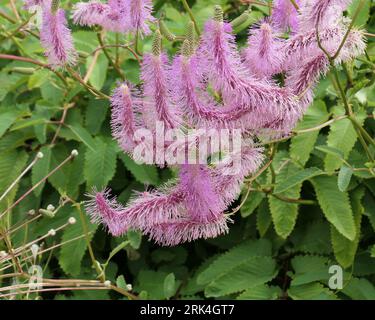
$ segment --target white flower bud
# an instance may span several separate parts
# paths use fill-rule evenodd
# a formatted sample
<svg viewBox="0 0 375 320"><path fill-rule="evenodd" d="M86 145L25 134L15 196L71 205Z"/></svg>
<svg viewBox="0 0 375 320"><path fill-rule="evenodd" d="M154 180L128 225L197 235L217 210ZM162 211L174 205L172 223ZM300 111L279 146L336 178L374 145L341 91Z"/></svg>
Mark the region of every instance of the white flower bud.
<svg viewBox="0 0 375 320"><path fill-rule="evenodd" d="M72 217L71 216L68 220L68 223L72 225L76 223L76 218Z"/></svg>
<svg viewBox="0 0 375 320"><path fill-rule="evenodd" d="M32 215L30 216L35 215L35 211L36 210L32 209L28 211L28 215Z"/></svg>
<svg viewBox="0 0 375 320"><path fill-rule="evenodd" d="M55 209L55 207L51 204L49 204L46 209L50 211L54 211Z"/></svg>
<svg viewBox="0 0 375 320"><path fill-rule="evenodd" d="M51 236L55 236L56 235L56 231L54 229L50 229L48 232L48 235Z"/></svg>
<svg viewBox="0 0 375 320"><path fill-rule="evenodd" d="M127 291L132 291L133 289L132 284L127 284L126 287Z"/></svg>
<svg viewBox="0 0 375 320"><path fill-rule="evenodd" d="M111 286L111 281L107 280L104 282L104 286L108 288Z"/></svg>
<svg viewBox="0 0 375 320"><path fill-rule="evenodd" d="M78 156L79 153L78 152L75 148L73 151L72 149L71 155L74 157Z"/></svg>
<svg viewBox="0 0 375 320"><path fill-rule="evenodd" d="M42 152L38 152L36 156L39 160L40 159L44 157L44 154Z"/></svg>
<svg viewBox="0 0 375 320"><path fill-rule="evenodd" d="M5 258L7 255L8 254L4 251L0 251L0 258Z"/></svg>

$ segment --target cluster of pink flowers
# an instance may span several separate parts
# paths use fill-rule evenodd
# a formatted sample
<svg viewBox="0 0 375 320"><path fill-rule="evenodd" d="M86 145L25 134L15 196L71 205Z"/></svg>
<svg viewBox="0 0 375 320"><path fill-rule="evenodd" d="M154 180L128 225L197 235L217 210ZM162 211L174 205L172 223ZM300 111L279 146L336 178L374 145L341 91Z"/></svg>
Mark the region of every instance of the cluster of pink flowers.
<svg viewBox="0 0 375 320"><path fill-rule="evenodd" d="M289 0L275 0L273 15L249 30L248 46L240 53L237 47L231 23L225 21L220 7L216 5L213 18L206 22L202 36L198 39L190 34L183 42L180 52L171 62L161 48L161 36L158 30L155 34L152 53L145 54L141 65L142 87L136 90L130 83L122 83L115 89L111 99L113 136L125 152L132 156L136 143L133 136L137 129L146 128L155 134L155 122L160 121L167 128L196 128L241 129L243 141L240 151L216 166L201 164L179 164L179 175L176 180L160 188L138 194L124 207L111 197L109 190L92 193L87 209L94 221L103 223L113 235L118 236L130 229L139 230L161 244L170 246L200 238L214 237L227 232L230 219L224 212L238 196L244 179L256 171L263 162L262 148L255 146L254 141L258 136L280 137L288 134L313 100L313 90L319 79L329 69L329 60L319 47L316 34L318 27L321 44L331 56L335 54L344 38L348 25L342 14L350 0L318 0L296 1L300 8L296 9ZM84 25L99 25L108 30L122 32L138 30L146 35L150 32L147 22L153 22L151 0L109 0L107 5L96 1L77 4L73 16L75 22ZM61 39L55 43L53 36L57 27L50 13L45 19L43 41L51 61L59 57L62 64L69 61L61 52L60 48L72 50L66 31L55 36ZM364 52L365 44L361 30L352 29L334 63L351 60ZM241 160L241 169L235 174L225 174L236 157ZM283 74L284 82L282 86L274 78L279 74ZM65 20L59 17L61 29L65 30ZM55 47L57 42L64 44L61 48Z"/></svg>

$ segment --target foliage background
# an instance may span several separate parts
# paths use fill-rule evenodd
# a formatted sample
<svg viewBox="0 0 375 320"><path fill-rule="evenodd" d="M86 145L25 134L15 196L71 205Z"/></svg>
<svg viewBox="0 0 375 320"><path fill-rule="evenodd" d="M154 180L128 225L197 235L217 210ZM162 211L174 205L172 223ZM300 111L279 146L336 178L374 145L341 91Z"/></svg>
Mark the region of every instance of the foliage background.
<svg viewBox="0 0 375 320"><path fill-rule="evenodd" d="M124 205L134 191L160 185L175 174L169 170L137 165L120 151L110 134L108 100L97 99L77 82L68 70L62 70L66 85L52 71L24 62L0 58L0 195L41 150L45 155L0 204L0 213L4 210L68 156L72 149L78 149L79 155L54 174L1 220L1 233L30 218L27 213L53 204L56 208L63 197L68 196L76 205L69 202L59 208L54 218L43 217L13 233L9 239L11 247L17 248L64 224L70 216L76 217L77 223L44 240L44 248L75 240L37 257L37 263L44 268L44 279L96 279L100 268L104 269L105 278L126 291L126 284L132 284L132 292L141 298L156 299L205 299L209 298L256 299L375 299L375 180L371 170L375 164L368 159L351 121L345 117L345 110L332 74L328 74L317 87L315 101L296 130L303 130L327 123L319 129L296 134L293 138L273 144L275 154L271 166L256 179L255 188L246 199L247 187L233 209L243 202L228 235L206 241L202 240L172 248L158 247L134 231L120 238L112 238L102 228L81 219L79 205L93 186L110 186ZM339 68L339 79L354 110L356 118L372 137L375 131L374 113L375 103L375 38L368 37L367 55ZM21 0L16 3L20 17L18 22L8 0L0 0L0 52L45 61L39 40L29 33L19 30L19 26L30 18L30 14L21 9ZM158 0L154 2L156 17L162 18L172 33L183 36L189 17L180 1ZM76 46L80 52L80 64L75 70L83 76L89 68L98 44L97 31L71 25ZM222 4L227 19L234 19L247 8L240 1L222 0L196 0L188 2L200 27L212 14L214 4ZM109 95L120 78L100 49L89 80L91 86ZM15 298L78 299L125 299L121 293L111 290L58 291L28 295L14 293ZM107 53L117 58L126 79L139 83L139 65L128 50L110 48ZM369 33L375 33L375 4L367 0L355 24L365 27ZM244 46L247 36L246 27L268 14L267 6L253 5L249 20L236 31L240 46ZM329 266L337 264L344 268L344 287L341 291L328 289ZM4 270L8 263L0 262L0 282L2 289L12 284L6 275L12 273L14 265ZM128 43L133 39L108 33L104 43ZM171 55L178 50L180 43L164 40L163 45ZM139 51L150 51L151 37L139 41ZM91 246L97 265L93 269L87 239ZM0 250L9 251L4 237L0 237ZM63 1L63 7L69 11L75 1ZM347 14L351 15L360 1L355 0ZM34 17L24 28L37 32L33 27ZM375 155L374 145L369 144L370 159ZM28 282L20 276L18 283ZM65 114L64 124L58 124Z"/></svg>

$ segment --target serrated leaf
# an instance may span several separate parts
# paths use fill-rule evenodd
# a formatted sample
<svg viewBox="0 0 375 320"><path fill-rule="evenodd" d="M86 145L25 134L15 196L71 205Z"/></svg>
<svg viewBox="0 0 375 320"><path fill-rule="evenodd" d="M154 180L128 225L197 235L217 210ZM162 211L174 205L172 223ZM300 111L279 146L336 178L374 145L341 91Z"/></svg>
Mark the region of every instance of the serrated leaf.
<svg viewBox="0 0 375 320"><path fill-rule="evenodd" d="M323 281L323 279L326 283L330 275L329 270L330 262L328 258L319 256L312 256L308 255L304 256L296 256L290 261L294 271L293 279L290 286L297 286L317 281Z"/></svg>
<svg viewBox="0 0 375 320"><path fill-rule="evenodd" d="M269 209L268 200L269 199L264 199L259 206L257 210L257 219L256 223L257 229L261 237L264 237L270 226L272 222L271 214Z"/></svg>
<svg viewBox="0 0 375 320"><path fill-rule="evenodd" d="M271 280L275 277L277 272L275 260L271 257L265 256L254 256L227 270L227 273L224 274L217 278L206 287L205 294L208 297L218 297L234 293L259 285L263 284Z"/></svg>
<svg viewBox="0 0 375 320"><path fill-rule="evenodd" d="M124 290L127 290L125 277L122 275L121 275L117 277L116 282L117 287L118 287Z"/></svg>
<svg viewBox="0 0 375 320"><path fill-rule="evenodd" d="M163 289L164 287L164 297L168 299L174 295L176 291L176 281L174 273L170 273L165 277L164 282Z"/></svg>
<svg viewBox="0 0 375 320"><path fill-rule="evenodd" d="M107 75L108 64L108 60L104 54L99 53L99 54L96 61L93 61L93 56L88 57L87 59L86 66L88 70L93 62L94 63L93 68L91 74L89 78L89 81L92 86L98 90L100 90L103 86L105 82Z"/></svg>
<svg viewBox="0 0 375 320"><path fill-rule="evenodd" d="M260 204L265 197L264 193L260 192L251 192L247 198L245 202L241 208L241 216L244 218L250 216ZM247 193L245 191L245 193L243 196Z"/></svg>
<svg viewBox="0 0 375 320"><path fill-rule="evenodd" d="M270 286L263 284L262 285L256 286L248 289L239 295L236 299L239 300L277 300L281 293L281 289L279 287L275 286Z"/></svg>
<svg viewBox="0 0 375 320"><path fill-rule="evenodd" d="M157 169L155 166L147 165L140 165L138 164L132 159L127 155L122 153L121 155L120 153L120 158L123 162L126 168L132 173L136 180L144 184L158 185L160 181L159 180Z"/></svg>
<svg viewBox="0 0 375 320"><path fill-rule="evenodd" d="M106 140L99 138L94 138L95 150L87 149L85 155L84 175L86 179L88 188L95 186L97 188L104 188L113 177L115 173L116 168L116 164L117 148L112 140Z"/></svg>
<svg viewBox="0 0 375 320"><path fill-rule="evenodd" d="M342 292L354 300L375 300L375 288L373 284L371 282L364 278L358 279L360 278L352 278L347 285L343 288Z"/></svg>
<svg viewBox="0 0 375 320"><path fill-rule="evenodd" d="M340 191L337 186L337 178L333 176L322 176L311 179L313 185L317 196L318 201L323 212L328 221L343 235L350 240L354 240L356 236L356 229L352 211L349 200L348 194Z"/></svg>
<svg viewBox="0 0 375 320"><path fill-rule="evenodd" d="M355 255L356 254L359 241L361 220L364 209L361 203L361 201L364 195L364 189L361 188L354 191L351 196L351 202L353 210L356 230L356 237L352 242L340 234L336 229L331 226L331 230L332 244L334 252L336 259L342 267L346 268L350 267L353 263Z"/></svg>
<svg viewBox="0 0 375 320"><path fill-rule="evenodd" d="M268 196L269 203L272 219L276 232L280 237L285 238L293 231L296 221L298 214L298 204L294 203L287 202L279 199L273 196ZM298 169L298 167L293 162L289 162L283 165L281 170L276 174L276 178L275 182L277 186L282 180L286 185L288 183L285 181L291 182L292 186L287 186L286 190L281 193L279 192L280 196L293 199L297 199L299 198L302 185L302 181L298 181L298 177L293 180L294 174ZM283 186L282 189L285 189Z"/></svg>
<svg viewBox="0 0 375 320"><path fill-rule="evenodd" d="M291 287L288 291L288 296L289 296L294 300L335 300L336 298L335 294L331 291L319 283L310 283L308 284Z"/></svg>
<svg viewBox="0 0 375 320"><path fill-rule="evenodd" d="M197 284L206 284L211 282L223 275L229 272L228 271L245 262L249 259L256 256L271 256L271 245L269 241L264 239L254 241L247 241L235 247L228 251L224 254L220 256L202 272L198 275L197 280Z"/></svg>
<svg viewBox="0 0 375 320"><path fill-rule="evenodd" d="M48 180L51 183L53 187L61 193L66 193L70 197L74 199L78 196L79 186L84 182L84 178L83 174L82 169L84 162L84 157L83 146L79 150L79 154L73 160L66 164L59 170L51 176ZM63 145L58 145L54 147L51 162L51 167L55 167L60 164L63 160L67 158L70 153L68 149Z"/></svg>
<svg viewBox="0 0 375 320"><path fill-rule="evenodd" d="M34 186L37 183L42 179L50 172L51 168L51 161L52 151L50 146L45 146L40 149L40 150L43 154L43 158L38 160L36 164L33 166L32 171L32 182ZM44 181L40 186L35 189L34 190L35 196L39 196L43 190L45 183Z"/></svg>
<svg viewBox="0 0 375 320"><path fill-rule="evenodd" d="M80 141L81 141L89 148L93 151L95 151L96 144L93 138L90 133L79 124L75 123L74 125L67 125L67 126L77 137Z"/></svg>
<svg viewBox="0 0 375 320"><path fill-rule="evenodd" d="M301 133L291 139L290 150L290 154L291 158L297 161L304 166L307 162L313 149L319 134L319 130L309 132ZM316 100L313 105L309 107L302 121L297 125L296 130L300 130L312 128L317 126L323 123L328 120L329 115L326 109L325 103L321 100Z"/></svg>
<svg viewBox="0 0 375 320"><path fill-rule="evenodd" d="M349 167L345 165L344 165L342 166L341 167L338 176L338 187L340 191L345 192L347 189L350 183L351 178L353 174L353 170Z"/></svg>
<svg viewBox="0 0 375 320"><path fill-rule="evenodd" d="M357 134L350 119L345 118L335 122L331 124L330 129L327 140L327 146L339 150L342 155L342 158L346 160L347 159L357 140ZM326 171L331 172L339 168L342 164L342 160L335 156L330 154L327 154L324 161L325 169ZM362 125L365 115L360 113L357 117L357 121Z"/></svg>
<svg viewBox="0 0 375 320"><path fill-rule="evenodd" d="M323 174L323 171L318 168L314 167L310 167L312 168L307 168L296 172L296 173L292 174L285 179L282 180L278 183L276 185L273 192L275 194L281 193L295 186L300 184L306 180L310 179L316 176Z"/></svg>
<svg viewBox="0 0 375 320"><path fill-rule="evenodd" d="M7 129L11 126L16 119L17 117L17 112L13 111L9 111L1 113L0 114L0 137L5 133Z"/></svg>
<svg viewBox="0 0 375 320"><path fill-rule="evenodd" d="M142 239L142 235L139 231L133 230L129 230L127 233L127 237L129 241L131 246L135 249L137 250L140 247Z"/></svg>
<svg viewBox="0 0 375 320"><path fill-rule="evenodd" d="M85 116L85 125L89 132L94 135L98 133L101 127L104 120L105 120L108 109L108 104L106 101L102 100L97 100L94 99L90 100L87 106Z"/></svg>
<svg viewBox="0 0 375 320"><path fill-rule="evenodd" d="M87 249L87 242L86 237L82 237L78 239L63 245L61 248L59 258L59 263L64 272L69 275L78 276L81 271L81 263L85 253ZM77 222L73 225L70 225L65 228L62 235L61 242L69 241L78 237L84 235L84 230L81 218L78 209L72 207L71 216L75 217ZM85 219L88 229L88 238L91 242L91 240L98 225L91 223L83 212L83 218Z"/></svg>
<svg viewBox="0 0 375 320"><path fill-rule="evenodd" d="M340 150L338 148L323 145L317 146L314 148L325 153L328 155L335 157L341 160L341 162L343 158L344 160L344 153Z"/></svg>
<svg viewBox="0 0 375 320"><path fill-rule="evenodd" d="M137 283L134 290L138 292L145 291L146 293L147 299L156 300L160 300L165 299L164 294L164 281L167 273L159 271L159 272L154 271L150 270L141 270L138 274Z"/></svg>

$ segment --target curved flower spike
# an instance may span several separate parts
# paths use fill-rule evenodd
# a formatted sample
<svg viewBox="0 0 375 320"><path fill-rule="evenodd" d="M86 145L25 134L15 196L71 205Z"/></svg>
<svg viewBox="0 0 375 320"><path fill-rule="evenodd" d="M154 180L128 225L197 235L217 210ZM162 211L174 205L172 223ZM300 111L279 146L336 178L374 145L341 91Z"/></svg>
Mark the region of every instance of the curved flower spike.
<svg viewBox="0 0 375 320"><path fill-rule="evenodd" d="M153 8L151 0L125 0L128 11L127 17L129 26L129 30L135 33L139 31L141 35L147 35L152 32L147 24L149 22L155 22L156 19L152 16L152 10Z"/></svg>
<svg viewBox="0 0 375 320"><path fill-rule="evenodd" d="M245 50L245 61L252 74L259 78L271 78L273 75L281 72L284 59L282 47L283 47L283 43L275 36L271 25L266 22L261 23L259 28L251 30L248 40L248 46Z"/></svg>
<svg viewBox="0 0 375 320"><path fill-rule="evenodd" d="M45 50L45 54L48 58L49 63L54 69L66 65L75 65L77 54L74 48L72 35L70 30L67 26L67 22L64 10L56 8L56 10L52 8L54 2L48 1L43 6L41 32L40 30L41 43Z"/></svg>
<svg viewBox="0 0 375 320"><path fill-rule="evenodd" d="M81 2L75 4L73 10L73 20L75 24L83 25L87 26L102 25L104 21L110 12L111 9L109 5L96 1L91 1L87 3Z"/></svg>

